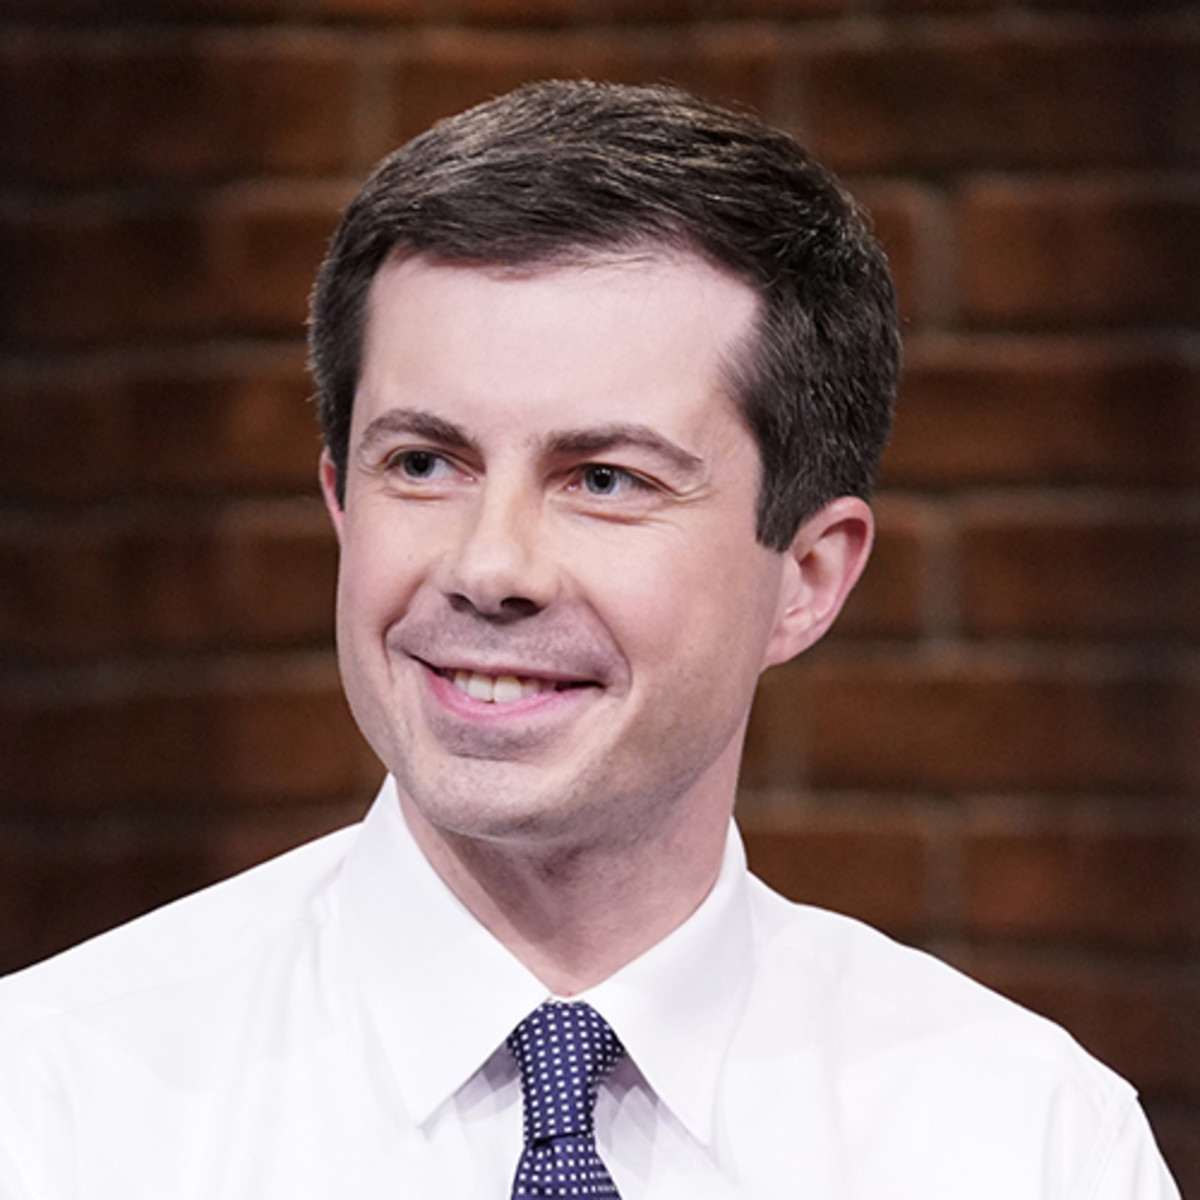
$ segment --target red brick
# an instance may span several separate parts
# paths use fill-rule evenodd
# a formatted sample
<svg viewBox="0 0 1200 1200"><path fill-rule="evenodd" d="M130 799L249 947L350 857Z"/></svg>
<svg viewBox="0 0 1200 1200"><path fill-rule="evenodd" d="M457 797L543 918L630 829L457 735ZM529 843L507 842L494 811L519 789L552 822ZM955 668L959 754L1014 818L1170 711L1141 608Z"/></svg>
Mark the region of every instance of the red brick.
<svg viewBox="0 0 1200 1200"><path fill-rule="evenodd" d="M209 839L209 853L215 877L222 878L247 869L294 847L361 819L378 789L384 773L381 766L374 779L369 779L348 798L337 797L309 805L231 813Z"/></svg>
<svg viewBox="0 0 1200 1200"><path fill-rule="evenodd" d="M0 653L14 660L50 653L69 653L110 646L114 640L111 625L121 610L102 521L91 521L89 527L51 532L25 524L0 525Z"/></svg>
<svg viewBox="0 0 1200 1200"><path fill-rule="evenodd" d="M784 20L801 17L838 15L847 13L853 7L848 0L723 0L721 7L721 16L726 19L741 18L776 18Z"/></svg>
<svg viewBox="0 0 1200 1200"><path fill-rule="evenodd" d="M698 26L682 37L678 31L652 30L550 34L546 33L491 33L448 30L432 31L406 41L399 52L392 90L392 139L399 143L424 129L434 121L534 79L587 77L630 83L670 80L719 101L738 101L766 111L772 98L776 44L770 35L754 28L744 31L714 30Z"/></svg>
<svg viewBox="0 0 1200 1200"><path fill-rule="evenodd" d="M343 208L352 198L355 188L344 186L298 188L292 184L230 192L213 213L220 250L214 267L223 301L221 306L235 326L261 332L300 335L308 312L308 299L314 279Z"/></svg>
<svg viewBox="0 0 1200 1200"><path fill-rule="evenodd" d="M350 49L315 37L195 33L114 38L106 35L9 35L0 45L0 168L32 182L124 181L134 178L194 179L263 170L326 171L349 165L356 65Z"/></svg>
<svg viewBox="0 0 1200 1200"><path fill-rule="evenodd" d="M897 935L914 935L924 931L926 920L927 837L916 821L902 817L884 817L877 813L863 816L817 816L779 821L742 823L750 868L769 885L791 899L855 916Z"/></svg>
<svg viewBox="0 0 1200 1200"><path fill-rule="evenodd" d="M143 825L132 819L125 821L73 819L70 830L44 826L35 833L18 827L0 827L0 909L7 917L0 925L0 973L18 969L354 820L362 814L363 800L331 801L313 805L298 805L266 812L220 813Z"/></svg>
<svg viewBox="0 0 1200 1200"><path fill-rule="evenodd" d="M0 925L0 971L17 969L81 941L213 881L204 868L203 853L188 845L159 845L78 846L69 851L49 850L41 852L16 844L10 833L0 846L0 907L6 918Z"/></svg>
<svg viewBox="0 0 1200 1200"><path fill-rule="evenodd" d="M98 23L121 24L137 18L148 18L157 22L166 17L183 18L190 21L201 15L219 15L246 18L282 15L301 7L300 0L6 0L6 11L12 15L52 22L64 20L85 20ZM337 0L325 0L335 5Z"/></svg>
<svg viewBox="0 0 1200 1200"><path fill-rule="evenodd" d="M1076 324L1082 322L1190 322L1200 318L1200 290L1194 284L1200 273L1200 184L1132 178L1025 182L998 179L979 180L964 186L957 202L962 315L974 324Z"/></svg>
<svg viewBox="0 0 1200 1200"><path fill-rule="evenodd" d="M777 18L783 20L845 13L849 0L722 0L718 10L704 0L655 0L648 6L638 8L638 0L582 0L582 7L596 18L630 22L652 20L669 20L702 22L713 17L726 21L748 18L764 19Z"/></svg>
<svg viewBox="0 0 1200 1200"><path fill-rule="evenodd" d="M207 335L222 326L222 315L213 285L211 238L198 207L190 202L64 202L11 207L0 215L0 256L7 266L0 282L0 323L5 339L19 344L88 343L134 336Z"/></svg>
<svg viewBox="0 0 1200 1200"><path fill-rule="evenodd" d="M1122 17L1143 15L1160 10L1171 12L1187 13L1189 0L1022 0L1020 8L1027 11L1076 12L1087 15L1110 14ZM880 9L887 13L924 12L987 9L1012 9L1011 0L879 0Z"/></svg>
<svg viewBox="0 0 1200 1200"><path fill-rule="evenodd" d="M1005 0L880 0L880 6L885 11L893 10L899 12L915 11L920 12L953 12L961 10L976 10L993 8L1003 3ZM1065 0L1067 4L1074 0Z"/></svg>
<svg viewBox="0 0 1200 1200"><path fill-rule="evenodd" d="M208 631L211 638L224 627L251 644L331 643L337 567L337 546L328 517L318 499L289 506L261 505L235 511L224 537L225 552L216 613L217 627Z"/></svg>
<svg viewBox="0 0 1200 1200"><path fill-rule="evenodd" d="M123 468L129 462L127 415L119 380L106 377L108 373L94 366L77 372L57 370L37 375L14 368L0 372L0 420L6 431L0 442L0 495L11 500L40 496L75 497L93 494L103 487L123 486Z"/></svg>
<svg viewBox="0 0 1200 1200"><path fill-rule="evenodd" d="M353 794L378 775L377 763L363 744L346 707L332 657L321 655L310 661L251 661L236 669L182 663L154 670L47 676L20 689L13 683L0 698L0 758L8 768L0 783L0 804L13 811L66 807L84 810L110 806L168 807L197 802L214 805L316 801L333 794Z"/></svg>
<svg viewBox="0 0 1200 1200"><path fill-rule="evenodd" d="M396 22L406 22L416 19L425 18L435 21L445 21L449 15L445 0L274 0L275 4L286 4L293 14L309 19L321 17L350 21L362 20ZM204 5L218 12L228 9L234 11L240 7L268 6L273 0L200 0Z"/></svg>
<svg viewBox="0 0 1200 1200"><path fill-rule="evenodd" d="M805 787L809 782L809 726L805 683L797 678L794 668L778 666L767 671L760 679L746 736L739 786L746 791L779 787Z"/></svg>
<svg viewBox="0 0 1200 1200"><path fill-rule="evenodd" d="M320 439L310 398L313 388L305 369L303 353L298 348L274 354L222 355L211 352L175 365L135 367L124 377L129 410L129 478L145 490L276 489L313 490Z"/></svg>
<svg viewBox="0 0 1200 1200"><path fill-rule="evenodd" d="M254 689L243 681L226 698L228 758L219 771L219 779L233 797L300 797L317 800L332 794L361 794L373 790L381 773L378 762L363 741L345 703L340 680L330 668L313 681L287 679L271 688Z"/></svg>
<svg viewBox="0 0 1200 1200"><path fill-rule="evenodd" d="M1199 997L1178 971L1114 955L1104 959L1056 956L1014 950L973 950L961 964L980 981L1067 1028L1087 1049L1131 1081L1144 1095L1187 1095L1200 1101L1200 1062L1193 1033L1200 1019Z"/></svg>
<svg viewBox="0 0 1200 1200"><path fill-rule="evenodd" d="M983 649L932 654L860 652L830 644L790 667L767 673L752 721L745 778L752 787L799 786L901 789L1047 791L1116 790L1185 791L1200 781L1193 736L1200 725L1200 682L1175 667L1159 669L1119 655L1019 655Z"/></svg>
<svg viewBox="0 0 1200 1200"><path fill-rule="evenodd" d="M583 7L579 0L462 0L461 12L464 21L485 25L564 24L573 22L579 15ZM690 0L664 0L668 11L681 4L686 7Z"/></svg>
<svg viewBox="0 0 1200 1200"><path fill-rule="evenodd" d="M920 338L909 343L894 435L884 460L884 482L937 488L974 483L1084 483L1167 484L1188 482L1200 474L1200 361L1166 346L1118 339L990 337Z"/></svg>
<svg viewBox="0 0 1200 1200"><path fill-rule="evenodd" d="M909 328L930 321L939 315L944 287L941 266L943 233L939 203L929 189L913 184L891 181L885 182L855 182L852 189L856 197L868 210L875 233L887 254L896 284L901 319Z"/></svg>
<svg viewBox="0 0 1200 1200"><path fill-rule="evenodd" d="M971 503L962 515L959 534L963 621L966 632L979 635L1000 634L1142 636L1200 636L1200 511L1187 512L1182 500L1145 502L1115 497L1108 499L1001 498Z"/></svg>
<svg viewBox="0 0 1200 1200"><path fill-rule="evenodd" d="M215 505L172 513L157 509L106 515L58 516L0 524L0 652L15 657L41 659L177 649L328 644L331 639L336 550L328 520L315 497L310 501Z"/></svg>
<svg viewBox="0 0 1200 1200"><path fill-rule="evenodd" d="M904 500L882 496L874 504L878 525L876 542L868 565L835 627L836 634L887 636L912 636L921 632L924 618L930 516L924 506Z"/></svg>
<svg viewBox="0 0 1200 1200"><path fill-rule="evenodd" d="M975 936L1145 946L1200 945L1200 840L1181 823L1047 820L1030 824L1013 818L979 818L965 831L963 851L964 904L969 928Z"/></svg>
<svg viewBox="0 0 1200 1200"><path fill-rule="evenodd" d="M1082 27L1050 26L1031 32L1003 33L990 24L944 27L834 44L802 54L797 68L802 74L812 148L819 158L842 170L954 170L969 167L1073 167L1194 164L1197 150L1181 118L1199 100L1200 44L1187 26L1148 33L1123 23Z"/></svg>
<svg viewBox="0 0 1200 1200"><path fill-rule="evenodd" d="M313 492L319 439L301 347L241 352L206 348L190 353L131 356L89 356L36 369L14 367L0 374L0 413L6 432L0 443L0 494L11 499L95 500L151 492L159 495L268 488Z"/></svg>
<svg viewBox="0 0 1200 1200"><path fill-rule="evenodd" d="M316 500L296 506L264 505L229 507L191 522L136 528L114 549L120 577L125 586L123 641L138 649L178 646L261 646L331 642L336 549L328 521Z"/></svg>
<svg viewBox="0 0 1200 1200"><path fill-rule="evenodd" d="M1146 1104L1149 1119L1159 1145L1177 1184L1181 1196L1190 1198L1200 1194L1200 1105L1170 1102L1157 1103L1151 1096Z"/></svg>
<svg viewBox="0 0 1200 1200"><path fill-rule="evenodd" d="M12 206L0 218L0 251L10 268L0 283L0 312L9 341L37 347L58 343L77 345L146 339L202 338L224 333L302 334L313 278L351 187L296 184L237 188L184 201L108 199Z"/></svg>

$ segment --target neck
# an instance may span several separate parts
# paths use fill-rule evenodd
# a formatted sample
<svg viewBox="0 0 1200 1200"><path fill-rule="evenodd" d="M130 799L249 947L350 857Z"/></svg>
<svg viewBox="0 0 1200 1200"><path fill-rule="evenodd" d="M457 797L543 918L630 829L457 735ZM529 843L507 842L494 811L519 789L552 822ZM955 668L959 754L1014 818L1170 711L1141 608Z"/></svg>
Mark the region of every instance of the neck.
<svg viewBox="0 0 1200 1200"><path fill-rule="evenodd" d="M481 839L441 829L428 822L402 791L400 804L413 835L438 874L473 915L557 996L571 996L594 986L656 944L686 920L708 895L720 870L732 804L732 788L728 800L699 809L679 804L676 817L649 837L600 844L572 845L560 841L546 846L530 840Z"/></svg>

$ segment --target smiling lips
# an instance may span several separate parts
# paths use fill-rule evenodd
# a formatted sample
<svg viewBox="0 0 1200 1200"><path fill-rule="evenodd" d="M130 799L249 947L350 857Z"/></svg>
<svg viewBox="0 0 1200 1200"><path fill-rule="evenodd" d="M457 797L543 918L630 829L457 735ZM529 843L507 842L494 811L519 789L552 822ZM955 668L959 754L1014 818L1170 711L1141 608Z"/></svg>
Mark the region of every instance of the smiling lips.
<svg viewBox="0 0 1200 1200"><path fill-rule="evenodd" d="M435 668L435 672L450 681L456 689L479 701L502 705L548 693L587 685L582 681L562 681L536 677L505 674L495 676L467 670L439 670Z"/></svg>

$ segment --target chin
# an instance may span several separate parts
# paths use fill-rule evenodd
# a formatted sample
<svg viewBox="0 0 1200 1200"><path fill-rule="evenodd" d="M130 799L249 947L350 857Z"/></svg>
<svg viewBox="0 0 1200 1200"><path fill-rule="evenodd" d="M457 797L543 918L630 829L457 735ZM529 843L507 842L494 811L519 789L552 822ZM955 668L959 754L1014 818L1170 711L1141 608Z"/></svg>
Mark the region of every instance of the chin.
<svg viewBox="0 0 1200 1200"><path fill-rule="evenodd" d="M545 769L480 760L440 772L436 780L423 780L414 772L396 772L397 782L422 821L442 833L485 842L536 845L600 844L618 839L626 843L635 836L630 827L645 821L634 821L620 795L609 786L601 791L579 776L559 781L547 778Z"/></svg>
<svg viewBox="0 0 1200 1200"><path fill-rule="evenodd" d="M529 770L485 760L478 760L427 774L418 770L399 770L394 772L399 786L424 820L436 828L463 836L491 839L533 830L561 819L561 804L537 780L528 778Z"/></svg>

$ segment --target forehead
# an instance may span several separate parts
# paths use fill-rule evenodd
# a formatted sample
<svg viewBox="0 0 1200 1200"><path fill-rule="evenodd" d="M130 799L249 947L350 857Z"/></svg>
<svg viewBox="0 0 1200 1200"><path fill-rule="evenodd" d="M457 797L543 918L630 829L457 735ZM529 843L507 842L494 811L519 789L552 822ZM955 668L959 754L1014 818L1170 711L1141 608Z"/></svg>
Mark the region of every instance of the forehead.
<svg viewBox="0 0 1200 1200"><path fill-rule="evenodd" d="M360 383L354 414L357 426L389 406L444 403L480 414L491 411L554 423L559 420L678 419L716 407L730 414L727 375L751 335L759 300L748 285L697 257L684 254L647 253L521 270L445 263L418 256L390 258L378 271L369 297Z"/></svg>

